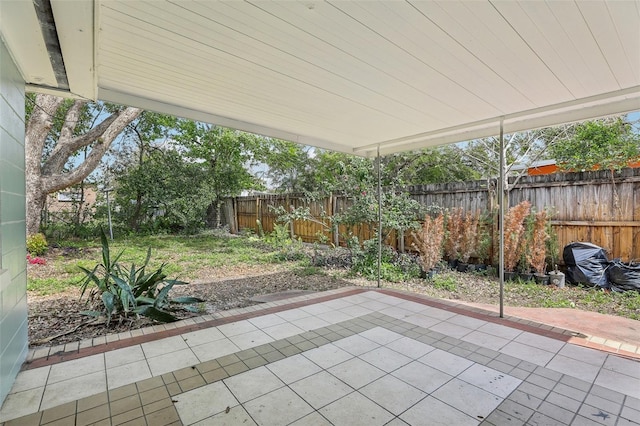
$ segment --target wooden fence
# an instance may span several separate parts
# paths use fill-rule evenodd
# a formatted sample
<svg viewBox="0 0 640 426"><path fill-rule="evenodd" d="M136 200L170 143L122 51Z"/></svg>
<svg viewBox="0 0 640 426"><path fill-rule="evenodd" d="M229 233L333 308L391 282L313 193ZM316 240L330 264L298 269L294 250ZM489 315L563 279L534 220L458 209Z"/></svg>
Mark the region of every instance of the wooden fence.
<svg viewBox="0 0 640 426"><path fill-rule="evenodd" d="M640 168L623 170L619 172L599 171L521 177L509 194L509 206L528 199L536 209L549 209L553 214L552 225L558 236L560 251L567 244L574 241L592 242L606 249L611 258L621 258L625 261L640 259ZM264 232L272 232L276 216L268 206L289 208L304 206L309 207L315 221L293 221L291 231L305 242L318 241L318 236L323 235L326 240L336 243L344 243L340 236L345 234L347 228L331 229L327 217L348 207L350 200L337 196L330 196L318 202L307 203L303 196L289 195L268 195L234 198L227 201L227 221L233 232L248 228L259 233L258 220ZM461 206L466 211L490 212L496 205L496 181L474 181L470 182L413 186L406 188L412 197L427 206L434 205L449 209ZM373 237L371 226L364 224L352 230L364 239ZM398 249L402 239L393 235L386 241Z"/></svg>

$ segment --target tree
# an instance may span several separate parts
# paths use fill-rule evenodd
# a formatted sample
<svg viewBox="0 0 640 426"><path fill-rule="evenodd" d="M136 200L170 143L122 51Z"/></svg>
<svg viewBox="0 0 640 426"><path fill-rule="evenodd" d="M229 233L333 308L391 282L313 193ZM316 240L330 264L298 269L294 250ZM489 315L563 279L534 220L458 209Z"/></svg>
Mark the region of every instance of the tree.
<svg viewBox="0 0 640 426"><path fill-rule="evenodd" d="M216 222L215 227L221 227L221 206L224 198L239 195L242 190L259 188L263 185L249 171L250 166L259 162L256 153L260 152L261 138L255 135L218 126L186 120L180 120L178 124L178 133L175 138L184 148L184 156L196 163L202 164L206 172L204 184L207 189L208 199L215 211Z"/></svg>
<svg viewBox="0 0 640 426"><path fill-rule="evenodd" d="M188 161L177 150L167 147L151 149L145 156L145 161L128 169L116 179L116 196L115 203L118 207L115 218L135 230L155 231L162 228L174 231L193 232L202 227L207 209L211 202L207 181L207 170L202 164Z"/></svg>
<svg viewBox="0 0 640 426"><path fill-rule="evenodd" d="M108 166L105 172L105 185L110 186L109 175L114 174L125 179L137 175L154 174L151 170L147 174L144 168L145 162L149 160L151 154L159 149L159 145L167 143L177 124L177 118L144 110L138 118L129 124L122 133L125 143L121 144L119 153L115 155L116 160ZM127 193L129 200L134 202L132 210L130 202L126 204L125 210L128 214L127 221L131 229L138 230L143 221L148 207L144 205L143 199L148 188L144 179L138 184L129 182L128 188L135 188L134 193ZM157 161L149 166L153 168L157 163ZM172 170L170 167L165 170Z"/></svg>
<svg viewBox="0 0 640 426"><path fill-rule="evenodd" d="M25 163L27 210L26 215L28 236L37 233L39 229L41 212L48 194L68 187L84 180L98 165L111 144L124 128L143 111L137 108L91 103L85 100L72 100L66 101L62 98L44 94L39 94L28 98L34 102L27 110L25 138ZM78 158L77 153L86 149L83 159Z"/></svg>
<svg viewBox="0 0 640 426"><path fill-rule="evenodd" d="M619 195L615 186L615 171L627 166L631 160L637 160L640 156L640 136L630 123L622 117L613 117L599 120L583 122L576 125L572 136L565 141L550 146L550 150L560 170L568 171L601 169L610 171L613 188L613 206L618 215L623 215L619 203Z"/></svg>
<svg viewBox="0 0 640 426"><path fill-rule="evenodd" d="M389 155L382 159L387 176L395 176L396 179L409 185L422 185L434 183L459 182L472 180L480 178L480 175L467 158L459 150L449 146L429 148L418 151Z"/></svg>
<svg viewBox="0 0 640 426"><path fill-rule="evenodd" d="M285 192L294 193L314 190L312 177L314 164L315 164L313 153L315 153L315 148L310 147L291 142L276 139L264 138L259 156L268 168L265 174L269 180L269 184L279 192Z"/></svg>
<svg viewBox="0 0 640 426"><path fill-rule="evenodd" d="M640 135L633 130L633 125L621 117L604 119L580 123L576 126L570 138L561 142L550 146L550 153L561 170L591 170L597 168L605 170L618 170L627 166L630 160L634 160L640 157Z"/></svg>

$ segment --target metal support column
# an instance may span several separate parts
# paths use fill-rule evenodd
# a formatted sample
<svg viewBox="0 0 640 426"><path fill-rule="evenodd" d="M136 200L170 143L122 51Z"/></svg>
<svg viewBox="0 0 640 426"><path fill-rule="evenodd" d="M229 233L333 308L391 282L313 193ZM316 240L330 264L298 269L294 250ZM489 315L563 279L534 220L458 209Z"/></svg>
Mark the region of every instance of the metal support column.
<svg viewBox="0 0 640 426"><path fill-rule="evenodd" d="M499 294L499 314L500 318L504 318L504 214L505 210L504 206L505 198L505 159L504 139L503 118L500 121L500 139L499 137L500 153L499 180L498 188L499 190L499 243L499 279L500 283Z"/></svg>
<svg viewBox="0 0 640 426"><path fill-rule="evenodd" d="M381 270L382 248L382 209L381 186L381 167L380 148L378 145L377 150L377 188L378 210L378 228L377 232L378 244L377 274L377 287L380 288L381 286Z"/></svg>

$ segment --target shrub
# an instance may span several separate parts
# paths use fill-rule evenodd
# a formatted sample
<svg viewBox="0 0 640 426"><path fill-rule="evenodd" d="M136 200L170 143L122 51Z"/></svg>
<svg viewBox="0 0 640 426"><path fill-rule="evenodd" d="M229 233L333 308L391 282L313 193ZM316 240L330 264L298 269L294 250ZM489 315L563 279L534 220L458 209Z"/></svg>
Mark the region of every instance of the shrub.
<svg viewBox="0 0 640 426"><path fill-rule="evenodd" d="M433 286L436 288L452 292L455 292L457 289L457 285L456 281L454 277L449 275L444 274L442 275L438 275L434 276L433 281Z"/></svg>
<svg viewBox="0 0 640 426"><path fill-rule="evenodd" d="M27 237L26 244L27 252L34 256L40 256L46 253L48 246L46 238L43 233L36 233Z"/></svg>
<svg viewBox="0 0 640 426"><path fill-rule="evenodd" d="M380 271L380 275L381 279L392 282L397 282L419 276L419 269L414 259L407 255L400 255L396 253L394 249L387 245L383 244ZM378 241L376 238L364 241L362 249L358 247L352 247L352 266L351 273L360 275L370 280L377 279L378 267Z"/></svg>
<svg viewBox="0 0 640 426"><path fill-rule="evenodd" d="M516 266L521 256L521 252L522 246L521 242L525 233L524 221L529 214L531 205L530 202L525 200L517 205L510 208L505 216L504 224L505 228L504 232L505 236L504 241L504 267L506 271L515 271Z"/></svg>
<svg viewBox="0 0 640 426"><path fill-rule="evenodd" d="M31 257L31 255L29 254L27 254L27 262L30 264L46 265L46 259L39 257Z"/></svg>
<svg viewBox="0 0 640 426"><path fill-rule="evenodd" d="M277 250L273 257L274 262L296 261L304 259L306 256L303 243L300 240L292 239L288 224L280 224L276 223L272 232L264 236L264 240L268 245Z"/></svg>
<svg viewBox="0 0 640 426"><path fill-rule="evenodd" d="M479 211L475 213L467 212L465 215L464 221L462 221L460 244L459 260L464 263L468 263L470 256L477 252L478 238L478 228L480 215Z"/></svg>
<svg viewBox="0 0 640 426"><path fill-rule="evenodd" d="M527 258L528 263L534 270L537 274L544 274L546 271L546 249L547 241L550 237L547 231L548 216L546 211L543 210L536 213L534 217L533 230L529 247L530 249Z"/></svg>
<svg viewBox="0 0 640 426"><path fill-rule="evenodd" d="M492 242L491 231L491 216L487 215L479 219L478 232L476 242L476 249L475 254L478 259L479 263L484 263L489 258L489 254L491 247Z"/></svg>
<svg viewBox="0 0 640 426"><path fill-rule="evenodd" d="M421 227L418 231L412 232L412 236L415 241L412 245L415 250L419 253L421 263L423 270L428 271L434 268L442 258L442 250L444 238L444 217L442 213L432 219L430 215L426 215Z"/></svg>
<svg viewBox="0 0 640 426"><path fill-rule="evenodd" d="M455 260L459 258L462 235L463 223L463 213L462 208L456 208L449 213L446 220L446 237L444 243L444 252L449 260Z"/></svg>
<svg viewBox="0 0 640 426"><path fill-rule="evenodd" d="M103 230L101 235L102 249L102 263L97 265L91 270L82 266L78 267L86 274L81 286L81 299L92 284L88 300L102 309L86 311L82 314L97 316L106 313L108 326L113 315L122 315L126 317L130 314L143 315L160 322L168 322L177 321L176 317L169 312L175 304L192 304L204 301L194 297L181 297L169 300L168 294L174 285L182 285L187 283L173 279L168 279L163 271L166 264L162 264L159 268L149 273L145 272L151 258L151 248L148 249L146 259L143 265L138 269L133 263L130 268L126 269L121 266L118 261L123 252L119 253L114 259L111 258L108 240ZM196 311L196 307L187 310Z"/></svg>

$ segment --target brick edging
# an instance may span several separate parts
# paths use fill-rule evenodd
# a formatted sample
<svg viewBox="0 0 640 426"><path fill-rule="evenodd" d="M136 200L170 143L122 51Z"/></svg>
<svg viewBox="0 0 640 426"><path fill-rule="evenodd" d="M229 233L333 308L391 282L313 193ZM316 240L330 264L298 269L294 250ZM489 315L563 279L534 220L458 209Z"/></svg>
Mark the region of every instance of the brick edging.
<svg viewBox="0 0 640 426"><path fill-rule="evenodd" d="M585 335L577 332L547 325L511 316L500 318L498 313L429 297L394 289L364 287L358 288L347 288L347 290L339 291L324 296L310 297L306 296L305 299L276 306L260 308L253 311L230 315L197 323L99 344L71 351L54 353L47 356L26 361L22 366L22 370L27 370L59 363L161 339L199 330L248 319L345 297L369 291L373 291L455 313L566 342L581 346L603 351L636 360L640 359L640 354L620 349L589 341Z"/></svg>
<svg viewBox="0 0 640 426"><path fill-rule="evenodd" d="M289 303L278 306L266 307L262 309L214 319L174 328L100 344L67 352L58 352L44 357L26 361L23 365L22 370L27 370L59 363L123 348L195 331L270 314L332 300L368 291L370 290L355 288L346 291Z"/></svg>

